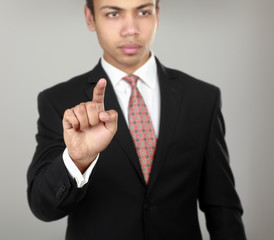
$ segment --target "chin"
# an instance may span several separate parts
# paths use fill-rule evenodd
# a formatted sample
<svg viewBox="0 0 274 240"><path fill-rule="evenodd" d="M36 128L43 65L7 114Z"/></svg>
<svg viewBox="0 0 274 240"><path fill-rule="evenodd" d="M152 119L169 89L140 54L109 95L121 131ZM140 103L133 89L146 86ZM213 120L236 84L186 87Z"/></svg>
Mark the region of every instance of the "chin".
<svg viewBox="0 0 274 240"><path fill-rule="evenodd" d="M142 54L135 54L131 55L126 55L124 59L124 63L128 65L136 65L145 60L147 60L145 56Z"/></svg>

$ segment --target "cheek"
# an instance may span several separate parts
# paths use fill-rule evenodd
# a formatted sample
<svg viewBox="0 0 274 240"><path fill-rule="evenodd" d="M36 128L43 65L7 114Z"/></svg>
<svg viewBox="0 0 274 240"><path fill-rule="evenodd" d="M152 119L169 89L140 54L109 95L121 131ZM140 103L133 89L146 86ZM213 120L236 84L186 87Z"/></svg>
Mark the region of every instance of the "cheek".
<svg viewBox="0 0 274 240"><path fill-rule="evenodd" d="M145 37L147 42L150 43L153 41L156 31L156 29L154 28L149 28L151 29L147 29L145 33Z"/></svg>
<svg viewBox="0 0 274 240"><path fill-rule="evenodd" d="M149 23L145 23L145 22L141 24L142 29L141 31L143 32L147 39L153 38L157 29L157 25L156 22L152 24L151 22Z"/></svg>
<svg viewBox="0 0 274 240"><path fill-rule="evenodd" d="M105 29L98 31L97 30L97 35L98 39L102 46L103 45L108 45L113 41L114 37L113 33L109 30L103 30Z"/></svg>

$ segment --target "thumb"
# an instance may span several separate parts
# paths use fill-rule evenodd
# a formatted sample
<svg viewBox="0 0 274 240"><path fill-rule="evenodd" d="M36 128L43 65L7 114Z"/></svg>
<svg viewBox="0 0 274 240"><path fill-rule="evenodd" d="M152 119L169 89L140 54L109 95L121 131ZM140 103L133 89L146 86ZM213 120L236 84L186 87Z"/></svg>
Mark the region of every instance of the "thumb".
<svg viewBox="0 0 274 240"><path fill-rule="evenodd" d="M109 111L101 112L99 113L99 117L100 121L104 122L105 124L106 129L107 129L114 134L115 134L117 130L118 114L115 110L107 110Z"/></svg>

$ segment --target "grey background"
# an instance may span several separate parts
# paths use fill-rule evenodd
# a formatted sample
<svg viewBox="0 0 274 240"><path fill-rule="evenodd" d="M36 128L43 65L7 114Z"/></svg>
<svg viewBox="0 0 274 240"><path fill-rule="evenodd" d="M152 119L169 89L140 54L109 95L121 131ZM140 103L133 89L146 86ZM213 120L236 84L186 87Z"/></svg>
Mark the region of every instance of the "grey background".
<svg viewBox="0 0 274 240"><path fill-rule="evenodd" d="M274 52L273 48L274 34L273 22L274 0L211 0L205 1L161 0L162 7L160 24L153 50L164 64L181 70L220 87L222 91L223 108L227 129L227 142L230 150L231 164L236 180L236 186L241 198L245 210L244 221L249 240L271 240L274 236L273 180L274 118L273 102ZM0 126L1 140L0 183L1 188L0 209L0 239L26 239L30 240L55 239L64 239L66 219L50 223L41 222L31 214L26 199L26 172L35 148L36 121L38 116L36 97L41 90L89 70L98 60L102 53L97 43L95 34L89 33L85 25L83 11L84 0L49 0L45 1L37 0L14 1L2 0L0 4L0 77L1 81L0 94L1 121ZM209 239L204 227L204 220L201 214L201 223L205 239Z"/></svg>

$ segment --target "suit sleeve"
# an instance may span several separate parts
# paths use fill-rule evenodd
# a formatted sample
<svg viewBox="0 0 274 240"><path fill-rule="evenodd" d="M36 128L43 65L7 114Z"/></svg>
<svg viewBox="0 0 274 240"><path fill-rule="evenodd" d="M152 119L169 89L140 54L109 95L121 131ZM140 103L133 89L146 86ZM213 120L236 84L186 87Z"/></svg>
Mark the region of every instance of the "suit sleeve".
<svg viewBox="0 0 274 240"><path fill-rule="evenodd" d="M63 112L57 110L54 104L49 99L46 94L43 92L38 95L38 109L39 113L38 126L38 132L36 136L37 144L36 151L35 153L27 174L28 187L27 191L28 195L28 201L31 209L35 216L44 221L50 221L59 219L69 214L73 209L82 199L85 195L87 190L88 184L86 184L83 188L79 189L70 176L66 168L62 157L65 147L63 137L62 122Z"/></svg>
<svg viewBox="0 0 274 240"><path fill-rule="evenodd" d="M241 217L243 213L243 210L239 198L235 189L235 184L233 175L229 163L229 157L225 139L225 127L223 117L221 111L221 102L220 91L218 90L214 111L211 124L211 128L204 162L203 171L199 201L201 210L205 212L207 228L210 234L211 240L245 240L246 238L244 229Z"/></svg>

